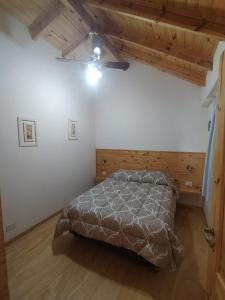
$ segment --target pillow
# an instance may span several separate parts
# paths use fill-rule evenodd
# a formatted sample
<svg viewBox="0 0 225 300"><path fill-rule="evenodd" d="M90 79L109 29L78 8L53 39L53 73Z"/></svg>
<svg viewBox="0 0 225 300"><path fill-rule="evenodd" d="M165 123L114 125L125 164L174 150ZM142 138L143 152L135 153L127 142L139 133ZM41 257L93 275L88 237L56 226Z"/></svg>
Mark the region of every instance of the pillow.
<svg viewBox="0 0 225 300"><path fill-rule="evenodd" d="M177 183L175 179L172 177L160 171L145 171L145 173L143 177L142 178L142 182L144 183L148 183L160 185L166 185L172 187L177 197L179 196L179 188Z"/></svg>
<svg viewBox="0 0 225 300"><path fill-rule="evenodd" d="M160 171L153 171L143 170L139 171L133 170L119 170L112 174L110 177L116 180L128 181L133 182L143 183L147 183L159 185L164 185L172 187L174 191L174 193L178 198L179 194L179 189L177 184L174 178Z"/></svg>
<svg viewBox="0 0 225 300"><path fill-rule="evenodd" d="M171 181L173 181L175 180L171 177L160 171L145 171L142 178L142 182L155 184L162 185L170 185Z"/></svg>
<svg viewBox="0 0 225 300"><path fill-rule="evenodd" d="M126 170L125 170L118 170L109 177L118 180L127 181L140 182L141 184L143 176L145 171Z"/></svg>

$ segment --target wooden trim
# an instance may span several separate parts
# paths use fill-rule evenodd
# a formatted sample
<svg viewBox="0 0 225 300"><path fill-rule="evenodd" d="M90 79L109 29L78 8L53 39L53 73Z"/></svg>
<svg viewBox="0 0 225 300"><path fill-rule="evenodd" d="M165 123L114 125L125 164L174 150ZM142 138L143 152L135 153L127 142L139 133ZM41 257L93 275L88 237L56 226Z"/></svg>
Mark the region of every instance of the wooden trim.
<svg viewBox="0 0 225 300"><path fill-rule="evenodd" d="M92 7L115 13L135 18L139 20L155 23L169 27L179 29L186 31L190 31L196 34L212 35L214 38L218 38L220 40L225 40L225 33L224 24L216 23L215 22L218 18L219 15L224 17L224 13L222 10L208 9L202 7L200 8L192 7L194 8L182 7L175 7L171 5L162 3L156 4L148 2L148 5L144 6L137 3L129 4L129 1L125 0L110 0L106 1L98 0L84 0L83 2L88 5Z"/></svg>
<svg viewBox="0 0 225 300"><path fill-rule="evenodd" d="M126 34L127 33L110 32L110 30L107 34L111 37L117 39L121 41L129 42L137 44L140 46L165 55L170 55L168 56L174 57L186 63L190 63L191 65L200 67L206 70L212 70L213 66L213 58L208 56L204 56L200 54L195 51L181 47L178 47L170 43L154 38L152 38L148 40L144 40L137 37L131 37Z"/></svg>
<svg viewBox="0 0 225 300"><path fill-rule="evenodd" d="M57 16L59 16L64 8L64 6L59 2L57 2L56 6L47 12L43 14L42 14L29 26L29 30L33 40L35 40L39 38L48 28L53 22Z"/></svg>
<svg viewBox="0 0 225 300"><path fill-rule="evenodd" d="M62 0L65 6L69 7L71 10L75 10L84 22L85 23L89 26L91 31L95 31L99 34L100 34L102 38L104 41L105 45L115 58L116 59L119 61L124 62L124 60L122 56L120 56L120 55L113 46L108 38L103 34L102 33L101 29L89 13L88 13L83 5L83 1L79 0Z"/></svg>
<svg viewBox="0 0 225 300"><path fill-rule="evenodd" d="M223 231L223 222L225 218L225 214L224 210L225 206L225 174L224 170L225 162L225 52L223 52L220 62L220 66L218 86L217 108L216 113L216 119L215 140L214 159L212 185L212 195L211 218L211 225L214 230L215 236L215 247L209 251L208 276L208 285L209 299L214 299L217 292L216 289L220 289L222 285L218 285L218 276L221 270L222 248L222 243L224 238ZM223 298L217 297L216 299L225 299ZM225 295L225 288L222 294ZM225 230L225 223L224 228Z"/></svg>
<svg viewBox="0 0 225 300"><path fill-rule="evenodd" d="M3 225L2 218L1 197L0 199L0 299L3 300L9 300L8 281L7 271L6 264L5 250L4 239Z"/></svg>
<svg viewBox="0 0 225 300"><path fill-rule="evenodd" d="M158 170L163 171L174 177L180 185L180 189L182 193L189 193L200 194L201 192L205 161L205 153L185 152L150 151L126 150L102 149L96 149L96 179L98 182L103 180L119 169L128 169L141 170L139 169ZM187 187L185 184L186 181L192 181L192 187ZM187 168L188 165L193 166L193 170L188 172Z"/></svg>
<svg viewBox="0 0 225 300"><path fill-rule="evenodd" d="M7 247L7 246L21 238L25 235L30 232L37 227L41 225L50 219L58 214L63 210L61 209L56 212L50 215L46 218L34 225L28 229L24 231L15 237L5 242L5 246Z"/></svg>
<svg viewBox="0 0 225 300"><path fill-rule="evenodd" d="M218 80L217 80L214 85L207 97L202 101L201 106L204 107L209 107L210 105L213 101L218 95Z"/></svg>

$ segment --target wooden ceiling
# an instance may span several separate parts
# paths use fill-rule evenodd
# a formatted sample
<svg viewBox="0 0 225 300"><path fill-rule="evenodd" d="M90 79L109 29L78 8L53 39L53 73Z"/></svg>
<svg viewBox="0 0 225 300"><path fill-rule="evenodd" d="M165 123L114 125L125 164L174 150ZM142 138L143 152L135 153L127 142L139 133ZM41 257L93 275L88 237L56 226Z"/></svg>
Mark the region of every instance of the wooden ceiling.
<svg viewBox="0 0 225 300"><path fill-rule="evenodd" d="M105 49L104 58L118 60L137 60L201 86L205 84L207 72L212 69L214 52L220 40L225 40L225 0L113 0L0 0L0 7L26 25L29 29L33 39L43 37L63 52L61 56L79 59L89 58L90 52L90 41L88 34L92 29L101 34L105 42Z"/></svg>

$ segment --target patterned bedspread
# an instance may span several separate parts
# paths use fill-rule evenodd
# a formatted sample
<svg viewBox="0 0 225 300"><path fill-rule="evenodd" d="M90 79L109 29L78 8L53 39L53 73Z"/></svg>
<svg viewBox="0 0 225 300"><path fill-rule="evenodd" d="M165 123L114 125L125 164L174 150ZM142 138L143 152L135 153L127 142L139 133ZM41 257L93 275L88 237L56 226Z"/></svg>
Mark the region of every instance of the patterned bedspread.
<svg viewBox="0 0 225 300"><path fill-rule="evenodd" d="M180 264L183 254L183 249L180 242L174 233L174 218L176 206L176 202L179 192L175 181L170 177L161 172L147 171L130 171L122 170L115 173L103 182L76 198L64 209L56 227L55 236L61 235L64 231L71 231L87 237L103 241L119 247L123 247L133 251L155 265L164 268L172 270L176 269Z"/></svg>

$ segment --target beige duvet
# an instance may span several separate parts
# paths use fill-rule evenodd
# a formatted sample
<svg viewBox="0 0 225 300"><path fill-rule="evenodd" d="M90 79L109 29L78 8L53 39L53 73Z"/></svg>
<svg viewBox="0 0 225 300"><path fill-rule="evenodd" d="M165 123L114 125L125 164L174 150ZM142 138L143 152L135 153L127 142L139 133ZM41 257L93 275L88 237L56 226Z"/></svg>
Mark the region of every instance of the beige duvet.
<svg viewBox="0 0 225 300"><path fill-rule="evenodd" d="M55 237L59 236L65 231L71 231L87 237L106 242L113 245L131 250L144 258L148 261L159 267L174 270L180 264L183 252L183 250L180 242L174 233L174 217L176 205L176 200L178 196L178 189L174 180L170 177L160 172L146 171L128 171L122 170L115 173L103 182L76 198L64 209L56 227L55 233Z"/></svg>

